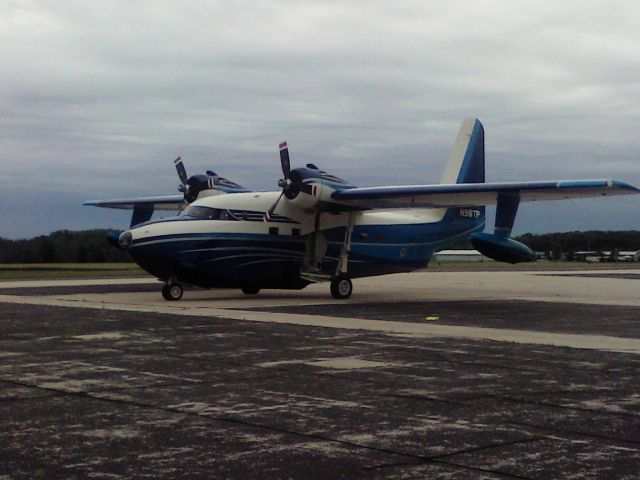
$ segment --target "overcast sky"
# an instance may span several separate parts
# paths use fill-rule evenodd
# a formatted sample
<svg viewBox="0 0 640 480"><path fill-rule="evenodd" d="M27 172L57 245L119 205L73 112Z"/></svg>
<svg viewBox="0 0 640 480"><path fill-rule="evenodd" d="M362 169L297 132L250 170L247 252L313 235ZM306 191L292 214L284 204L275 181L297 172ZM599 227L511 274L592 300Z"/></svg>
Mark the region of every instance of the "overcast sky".
<svg viewBox="0 0 640 480"><path fill-rule="evenodd" d="M181 154L190 175L210 169L251 189L274 189L281 174L277 146L285 138L289 143L293 166L312 162L358 185L437 183L463 117L478 116L486 128L487 181L592 178L617 178L640 185L638 145L640 123L640 8L633 1L399 1L173 1L3 1L0 19L0 146L2 152L0 230L1 237L21 238L63 229L128 226L129 214L81 206L82 200L177 193L178 180L171 160ZM640 196L614 199L580 200L521 206L515 233L596 229L638 229Z"/></svg>

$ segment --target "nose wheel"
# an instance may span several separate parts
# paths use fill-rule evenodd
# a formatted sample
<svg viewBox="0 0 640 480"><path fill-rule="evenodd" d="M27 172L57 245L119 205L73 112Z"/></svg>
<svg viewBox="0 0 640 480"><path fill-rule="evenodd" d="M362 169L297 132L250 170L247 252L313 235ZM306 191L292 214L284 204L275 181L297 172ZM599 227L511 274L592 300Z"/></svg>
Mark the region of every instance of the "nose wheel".
<svg viewBox="0 0 640 480"><path fill-rule="evenodd" d="M330 290L333 298L338 299L346 299L350 297L352 293L353 289L352 283L348 275L344 274L339 274L331 280Z"/></svg>
<svg viewBox="0 0 640 480"><path fill-rule="evenodd" d="M244 287L241 289L244 294L249 295L255 295L259 293L260 289L255 287Z"/></svg>
<svg viewBox="0 0 640 480"><path fill-rule="evenodd" d="M181 299L183 295L183 287L179 284L173 283L171 284L165 284L162 289L162 295L165 300L170 301L177 301Z"/></svg>

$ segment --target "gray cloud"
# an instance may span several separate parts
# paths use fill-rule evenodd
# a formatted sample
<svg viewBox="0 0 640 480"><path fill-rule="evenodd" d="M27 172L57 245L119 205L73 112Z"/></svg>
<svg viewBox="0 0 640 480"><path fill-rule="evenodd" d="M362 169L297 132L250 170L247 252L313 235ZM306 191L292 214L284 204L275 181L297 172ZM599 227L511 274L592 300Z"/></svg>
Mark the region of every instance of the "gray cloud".
<svg viewBox="0 0 640 480"><path fill-rule="evenodd" d="M639 10L633 2L495 2L403 2L397 6L384 2L215 1L187 2L115 1L97 5L84 2L8 1L0 21L0 94L3 164L0 174L2 204L12 207L0 216L0 236L28 236L56 229L108 226L121 220L108 212L70 206L86 198L174 193L177 180L170 160L182 154L191 173L210 168L251 188L274 188L279 174L277 143L287 138L295 165L310 161L362 185L437 182L461 119L471 115L479 115L486 127L487 177L491 180L615 177L640 184L634 143L640 124ZM517 229L634 228L637 201L632 197L614 202L553 204L523 210ZM555 221L540 221L550 215Z"/></svg>

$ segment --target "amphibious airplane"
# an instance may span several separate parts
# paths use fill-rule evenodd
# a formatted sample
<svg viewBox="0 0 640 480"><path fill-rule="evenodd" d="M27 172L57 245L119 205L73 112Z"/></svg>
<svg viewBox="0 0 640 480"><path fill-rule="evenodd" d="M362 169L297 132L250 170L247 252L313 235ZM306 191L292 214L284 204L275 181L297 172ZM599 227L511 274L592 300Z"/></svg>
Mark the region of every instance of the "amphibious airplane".
<svg viewBox="0 0 640 480"><path fill-rule="evenodd" d="M313 282L329 281L333 297L344 300L352 294L352 278L410 271L427 267L434 252L468 238L477 250L494 260L515 263L535 260L535 255L528 247L509 237L520 202L634 194L640 192L637 188L618 180L584 180L498 183L485 183L484 128L478 119L464 119L439 184L359 188L312 165L291 169L287 143L279 145L283 178L278 182L281 192L252 192L209 171L205 174L188 177L181 159L175 159L182 195L84 202L85 205L133 210L130 229L123 232L111 232L108 238L111 243L127 252L143 269L165 282L162 292L166 300L179 300L183 294L182 284L210 288L239 288L246 294L256 294L261 289L301 289ZM485 206L496 203L495 233L485 233ZM177 216L150 221L154 210L176 210Z"/></svg>

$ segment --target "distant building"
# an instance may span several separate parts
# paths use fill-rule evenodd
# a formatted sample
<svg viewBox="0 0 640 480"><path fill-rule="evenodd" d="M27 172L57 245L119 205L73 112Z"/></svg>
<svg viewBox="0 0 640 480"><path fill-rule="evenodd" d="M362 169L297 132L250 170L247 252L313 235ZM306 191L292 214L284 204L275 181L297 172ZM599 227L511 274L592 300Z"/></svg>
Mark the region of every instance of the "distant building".
<svg viewBox="0 0 640 480"><path fill-rule="evenodd" d="M443 250L436 253L432 258L432 262L486 262L493 262L493 261L476 250Z"/></svg>
<svg viewBox="0 0 640 480"><path fill-rule="evenodd" d="M578 251L574 253L574 259L577 261L584 261L589 263L606 262L612 261L623 262L635 262L640 261L640 251L621 251L617 252L607 251Z"/></svg>

